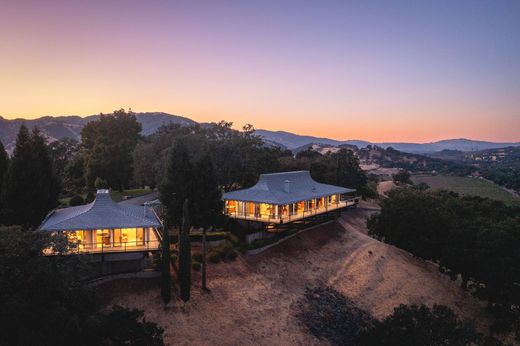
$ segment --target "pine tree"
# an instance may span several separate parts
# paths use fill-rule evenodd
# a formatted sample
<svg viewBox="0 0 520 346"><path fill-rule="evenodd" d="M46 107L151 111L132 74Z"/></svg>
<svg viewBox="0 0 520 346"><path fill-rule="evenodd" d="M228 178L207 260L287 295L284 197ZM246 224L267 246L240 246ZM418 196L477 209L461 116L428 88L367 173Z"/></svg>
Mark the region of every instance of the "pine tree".
<svg viewBox="0 0 520 346"><path fill-rule="evenodd" d="M160 198L163 205L167 207L167 213L166 217L170 225L174 225L180 228L182 217L182 202L191 197L193 189L193 171L187 148L182 142L178 142L170 148L169 156L167 161L166 170L160 189Z"/></svg>
<svg viewBox="0 0 520 346"><path fill-rule="evenodd" d="M0 197L2 194L2 188L4 180L4 178L7 172L9 163L9 158L7 153L1 141L0 142ZM1 199L0 202L0 211L2 207Z"/></svg>
<svg viewBox="0 0 520 346"><path fill-rule="evenodd" d="M171 286L170 263L170 239L167 221L165 221L163 227L162 252L162 272L161 291L161 295L165 308L166 308L171 299Z"/></svg>
<svg viewBox="0 0 520 346"><path fill-rule="evenodd" d="M190 228L189 213L188 202L187 198L184 202L182 210L183 210L182 217L182 225L179 240L179 272L180 294L183 301L185 304L190 298L191 274L191 253L190 234L189 236Z"/></svg>
<svg viewBox="0 0 520 346"><path fill-rule="evenodd" d="M40 223L48 212L58 205L58 197L60 189L59 180L55 174L51 157L44 138L36 127L31 134L26 126L22 125L19 131L13 156L4 180L4 186L2 193L4 206L7 210L8 216L8 223L36 226Z"/></svg>

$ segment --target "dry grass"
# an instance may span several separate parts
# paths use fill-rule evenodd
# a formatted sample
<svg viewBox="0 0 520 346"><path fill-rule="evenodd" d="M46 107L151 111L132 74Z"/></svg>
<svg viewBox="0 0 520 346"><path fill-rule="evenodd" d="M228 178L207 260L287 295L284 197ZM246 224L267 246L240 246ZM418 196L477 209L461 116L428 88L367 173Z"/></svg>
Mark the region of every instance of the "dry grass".
<svg viewBox="0 0 520 346"><path fill-rule="evenodd" d="M210 266L209 273L210 294L202 293L198 288L200 284L199 273L194 274L194 284L192 296L186 312L181 311L182 303L176 300L168 310L163 310L158 282L147 285L128 283L124 284L113 282L100 289L109 292L117 292L109 302L144 310L147 319L158 323L165 328L165 341L170 345L273 345L303 345L326 344L311 335L296 317L297 303L304 295L306 286L329 285L349 298L377 318L382 318L392 312L394 307L400 304L445 304L454 309L457 314L466 319L477 319L480 329L484 329L488 322L482 312L480 303L460 289L457 284L438 272L435 265L413 258L410 254L391 246L379 242L366 235L365 219L376 208L371 205L368 209L348 210L337 223L305 232L261 254L254 256L240 256L237 261Z"/></svg>

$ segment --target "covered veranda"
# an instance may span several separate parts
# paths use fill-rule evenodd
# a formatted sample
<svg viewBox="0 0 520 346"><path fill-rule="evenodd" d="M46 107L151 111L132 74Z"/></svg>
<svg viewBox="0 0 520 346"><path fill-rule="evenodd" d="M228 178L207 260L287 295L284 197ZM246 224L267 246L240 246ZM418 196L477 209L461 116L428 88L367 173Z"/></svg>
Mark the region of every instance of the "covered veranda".
<svg viewBox="0 0 520 346"><path fill-rule="evenodd" d="M108 190L98 190L95 201L86 205L53 210L38 229L42 231L62 233L68 236L70 253L106 253L133 252L158 250L160 246L160 231L162 224L152 208L148 206L139 206L114 202L111 198Z"/></svg>

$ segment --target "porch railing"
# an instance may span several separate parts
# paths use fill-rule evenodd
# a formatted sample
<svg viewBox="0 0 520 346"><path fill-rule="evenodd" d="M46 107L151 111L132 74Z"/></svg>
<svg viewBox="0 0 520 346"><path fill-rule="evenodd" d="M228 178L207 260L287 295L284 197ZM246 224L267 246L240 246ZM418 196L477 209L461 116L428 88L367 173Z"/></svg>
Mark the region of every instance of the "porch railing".
<svg viewBox="0 0 520 346"><path fill-rule="evenodd" d="M317 208L311 208L302 212L292 213L294 214L279 215L276 217L271 214L251 214L241 215L237 213L228 213L227 215L232 218L255 221L270 223L282 223L300 220L309 217L350 206L358 203L353 199L347 199L349 200L344 200L337 203L325 204L327 205Z"/></svg>
<svg viewBox="0 0 520 346"><path fill-rule="evenodd" d="M144 251L157 250L160 246L160 240L148 240L146 241L136 241L120 242L116 242L109 244L102 242L95 242L87 243L79 241L71 244L70 249L71 253L108 253L129 252Z"/></svg>

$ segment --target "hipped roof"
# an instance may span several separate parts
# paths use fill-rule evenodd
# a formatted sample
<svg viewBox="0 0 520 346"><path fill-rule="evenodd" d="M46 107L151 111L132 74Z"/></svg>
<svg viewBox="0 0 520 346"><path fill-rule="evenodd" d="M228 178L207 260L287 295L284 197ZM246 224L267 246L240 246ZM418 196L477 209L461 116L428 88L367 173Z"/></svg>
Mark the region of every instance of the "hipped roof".
<svg viewBox="0 0 520 346"><path fill-rule="evenodd" d="M92 229L123 228L150 227L162 227L161 222L151 208L147 206L138 206L127 204L119 204L114 202L110 196L108 190L98 190L95 200L91 203L85 205L60 209L55 210L48 215L39 228L41 231L56 231Z"/></svg>
<svg viewBox="0 0 520 346"><path fill-rule="evenodd" d="M294 171L268 174L262 174L259 179L256 185L250 188L233 191L224 194L223 199L282 205L336 194L342 194L356 191L352 189L326 184L319 183L312 179L309 171Z"/></svg>

